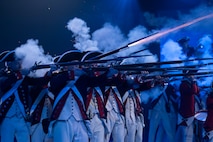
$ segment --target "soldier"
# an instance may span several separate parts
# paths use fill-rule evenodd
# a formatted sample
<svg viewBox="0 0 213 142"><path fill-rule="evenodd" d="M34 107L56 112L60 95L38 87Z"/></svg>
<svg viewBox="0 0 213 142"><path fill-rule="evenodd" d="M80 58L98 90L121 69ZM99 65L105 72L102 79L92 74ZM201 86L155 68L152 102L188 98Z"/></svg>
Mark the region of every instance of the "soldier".
<svg viewBox="0 0 213 142"><path fill-rule="evenodd" d="M7 51L3 51L0 55L0 63L5 63L3 62L2 61L2 57L3 59L5 55L9 52L10 52L8 49ZM5 66L1 66L2 69L5 69Z"/></svg>
<svg viewBox="0 0 213 142"><path fill-rule="evenodd" d="M144 122L143 109L141 104L140 93L141 91L149 89L151 86L151 84L149 82L143 83L139 79L138 77L134 77L136 78L134 79L130 77L126 77L127 85L129 89L125 93L123 97L122 98L125 109L125 123L127 131L127 133L125 137L125 141L127 142L131 141L134 142L138 142L138 141L142 142L143 140L143 129L145 126Z"/></svg>
<svg viewBox="0 0 213 142"><path fill-rule="evenodd" d="M87 130L85 126L84 120L88 119L87 118L84 103L86 91L87 80L85 80L82 69L81 71L78 66L65 66L64 68L60 69L57 73L53 73L50 81L50 85L49 89L54 95L53 111L51 116L51 120L48 132L49 139L51 136L54 142L73 142L78 141L87 142L88 140ZM58 63L63 63L73 61L79 61L82 57L82 53L77 50L68 51L61 55L57 62Z"/></svg>
<svg viewBox="0 0 213 142"><path fill-rule="evenodd" d="M0 76L0 87L1 85L1 84L4 80L4 76L3 76L5 69L4 64L2 67L1 65ZM0 55L0 63L2 63L2 58L10 51L3 51ZM0 98L1 98L3 94L0 89ZM0 142L1 140L1 132L0 134ZM1 123L0 125L0 132L1 130Z"/></svg>
<svg viewBox="0 0 213 142"><path fill-rule="evenodd" d="M213 142L213 81L212 84L211 89L208 95L206 103L207 109L207 117L205 122L204 123L204 128L205 132L204 136L205 142Z"/></svg>
<svg viewBox="0 0 213 142"><path fill-rule="evenodd" d="M48 80L45 78L33 78L26 75L29 73L29 70L22 70L21 65L21 59L17 59L15 52L16 51L10 51L2 58L1 62L6 62L7 68L7 69L3 74L3 78L0 88L3 94L1 98L0 104L0 112L1 134L1 141L4 142L14 142L15 137L17 141L18 142L24 142L22 141L29 142L30 140L30 130L29 126L30 116L30 98L28 90L29 85L37 85L39 86L45 84Z"/></svg>
<svg viewBox="0 0 213 142"><path fill-rule="evenodd" d="M179 142L192 142L194 138L193 129L194 131L194 124L195 106L195 95L198 95L199 93L199 89L196 82L194 78L195 77L189 74L193 72L191 71L185 71L184 73L186 74L183 78L180 85L179 90L180 88L180 102L178 118L178 124L176 134L176 140Z"/></svg>
<svg viewBox="0 0 213 142"><path fill-rule="evenodd" d="M31 120L31 142L40 142L44 141L48 128L45 128L45 123L47 123L50 118L50 116L52 112L52 105L54 97L53 96L48 90L48 88L47 84L43 86L31 86L30 89L30 93L32 96L32 101L33 103L30 110Z"/></svg>
<svg viewBox="0 0 213 142"><path fill-rule="evenodd" d="M125 80L122 79L121 74L118 74L115 69L110 69L112 70L111 73L114 74L113 76L107 79L106 87L105 92L105 101L106 105L105 106L107 110L107 128L109 131L109 132L106 137L106 142L110 141L110 137L112 136L113 142L124 142L125 134L125 123L124 112L124 108L122 100L122 97L124 94L128 89L124 85Z"/></svg>
<svg viewBox="0 0 213 142"><path fill-rule="evenodd" d="M91 71L93 72L89 73L89 78L90 82L87 87L88 93L86 99L86 113L89 120L86 121L86 125L88 129L88 133L90 140L90 142L104 142L104 138L107 130L106 129L106 124L105 126L106 120L106 114L104 100L104 94L103 96L104 89L104 85L106 78L106 72L104 71ZM96 51L92 51L87 53L83 56L82 61L84 61L101 54L100 52ZM96 66L94 63L93 66Z"/></svg>
<svg viewBox="0 0 213 142"><path fill-rule="evenodd" d="M49 80L46 85L45 83L43 86L30 86L29 89L30 93L32 96L32 103L30 111L31 121L31 140L32 142L36 142L40 141L43 142L47 136L49 123L50 121L50 117L52 112L52 108L54 97L54 95L48 90L48 86ZM42 76L48 76L50 81L52 71L56 70L56 66L51 64L50 66L50 70L45 73L46 72L43 72L37 73L37 75ZM60 56L57 56L53 58L52 59L52 60L55 64ZM36 73L35 71L33 72Z"/></svg>
<svg viewBox="0 0 213 142"><path fill-rule="evenodd" d="M33 142L44 141L47 133L48 133L48 128L52 111L52 106L54 98L53 94L52 93L48 91L48 85L49 81L45 84L42 86L31 86L29 87L30 93L32 96L32 103L30 111L31 121L31 142ZM45 75L43 76L48 75L49 77L49 79L50 81L52 69L53 70L56 70L52 68L51 69L51 70L47 71ZM56 62L59 56L55 56L57 57L53 58L53 61ZM42 75L44 74L40 74L38 75Z"/></svg>
<svg viewBox="0 0 213 142"><path fill-rule="evenodd" d="M176 126L176 117L176 110L173 104L172 100L177 97L175 93L175 91L172 85L170 83L169 85L165 85L164 90L160 91L160 93L157 98L153 101L150 111L150 121L149 138L149 142L164 142L162 141L174 142L175 138ZM159 92L155 92L158 93L159 93Z"/></svg>

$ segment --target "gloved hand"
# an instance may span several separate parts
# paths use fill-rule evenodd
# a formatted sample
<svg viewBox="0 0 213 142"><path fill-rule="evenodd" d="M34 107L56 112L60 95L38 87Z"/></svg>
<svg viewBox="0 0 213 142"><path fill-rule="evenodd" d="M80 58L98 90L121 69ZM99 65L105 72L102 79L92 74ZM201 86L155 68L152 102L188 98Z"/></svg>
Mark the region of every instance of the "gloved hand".
<svg viewBox="0 0 213 142"><path fill-rule="evenodd" d="M53 72L57 70L59 68L54 64L50 64L50 69L47 73L47 76L51 76L53 73Z"/></svg>

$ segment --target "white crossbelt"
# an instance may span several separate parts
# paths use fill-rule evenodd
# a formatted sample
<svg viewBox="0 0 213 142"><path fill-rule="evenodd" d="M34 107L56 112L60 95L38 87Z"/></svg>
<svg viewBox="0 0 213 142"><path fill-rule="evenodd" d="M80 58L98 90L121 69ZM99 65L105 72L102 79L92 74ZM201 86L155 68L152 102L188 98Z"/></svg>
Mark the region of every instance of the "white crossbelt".
<svg viewBox="0 0 213 142"><path fill-rule="evenodd" d="M39 103L45 95L47 93L48 89L46 88L41 91L36 99L33 104L30 111L30 114L32 114Z"/></svg>
<svg viewBox="0 0 213 142"><path fill-rule="evenodd" d="M22 82L24 78L19 80L18 80L9 91L7 91L1 98L0 100L0 104L1 106L3 102L11 96L13 96L11 95L15 92Z"/></svg>
<svg viewBox="0 0 213 142"><path fill-rule="evenodd" d="M71 88L73 91L77 96L80 100L81 101L84 108L85 110L84 102L82 97L80 93L74 84Z"/></svg>
<svg viewBox="0 0 213 142"><path fill-rule="evenodd" d="M75 81L71 81L68 83L67 84L60 92L56 98L53 105L53 109L54 109L59 101L64 95L71 87L72 86L74 85Z"/></svg>

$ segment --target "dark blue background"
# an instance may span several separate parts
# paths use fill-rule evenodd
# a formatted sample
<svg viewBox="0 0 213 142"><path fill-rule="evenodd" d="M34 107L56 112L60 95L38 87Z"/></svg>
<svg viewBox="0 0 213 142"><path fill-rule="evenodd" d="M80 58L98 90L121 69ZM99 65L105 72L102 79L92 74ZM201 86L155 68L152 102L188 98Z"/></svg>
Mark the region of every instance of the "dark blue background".
<svg viewBox="0 0 213 142"><path fill-rule="evenodd" d="M210 4L211 0L0 0L0 41L1 51L14 49L22 44L25 44L27 39L39 39L39 44L43 47L45 51L51 54L60 54L72 48L72 33L65 27L70 19L77 17L86 21L91 33L96 30L102 27L106 21L118 26L124 33L126 33L137 25L144 25L149 28L149 26L144 20L143 13L147 11L155 14L158 16L162 16L175 17L179 11L186 12L202 3Z"/></svg>

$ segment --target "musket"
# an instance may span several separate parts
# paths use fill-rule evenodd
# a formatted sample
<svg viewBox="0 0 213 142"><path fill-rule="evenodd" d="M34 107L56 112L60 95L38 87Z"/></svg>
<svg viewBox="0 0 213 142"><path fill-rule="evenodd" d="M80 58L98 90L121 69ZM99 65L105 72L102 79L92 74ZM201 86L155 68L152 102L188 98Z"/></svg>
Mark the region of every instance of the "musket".
<svg viewBox="0 0 213 142"><path fill-rule="evenodd" d="M162 65L175 64L179 64L187 62L199 61L206 60L213 60L213 58L194 58L196 59L182 60L167 61L159 62L155 62L141 63L133 64L119 65L122 66L128 67L135 66L140 66L149 67L158 65ZM213 64L213 63L207 63L204 65L208 65ZM193 68L195 65L192 65ZM203 65L205 64L200 64ZM188 67L190 67L189 65Z"/></svg>
<svg viewBox="0 0 213 142"><path fill-rule="evenodd" d="M125 67L119 66L115 66L112 68L119 70L134 71L153 71L151 72L155 71L159 71L163 72L168 71L185 71L183 70L187 71L191 71L204 70L211 70L209 69L205 69L189 68L185 67L179 68L174 67L166 68L158 68L142 67Z"/></svg>
<svg viewBox="0 0 213 142"><path fill-rule="evenodd" d="M164 78L168 77L172 77L185 76L199 76L208 75L212 75L213 73L213 71L208 71L210 72L204 72L190 73L186 73L188 74L184 73L172 74L163 74L159 75L161 74L157 75L149 75L143 77L145 78L152 78L157 76L166 77Z"/></svg>
<svg viewBox="0 0 213 142"><path fill-rule="evenodd" d="M179 80L179 81L183 79L182 78L176 78L178 77L188 76L192 76L192 74L195 78L202 77L209 77L209 75L213 74L213 72L201 72L199 73L182 74L169 74L153 75L145 75L141 74L142 83L143 82L152 81L156 80L155 81L157 80L160 81L171 82ZM157 78L158 75L161 78ZM175 78L173 78L173 77L177 77ZM170 79L171 78L173 79Z"/></svg>
<svg viewBox="0 0 213 142"><path fill-rule="evenodd" d="M66 66L79 65L88 65L95 64L106 63L112 61L122 61L123 59L132 58L136 58L146 56L153 56L151 55L136 55L132 56L127 56L119 57L111 59L97 60L93 60L77 61L68 62L60 63L48 64L40 65L36 65L31 68L31 70L35 70L47 68L51 68L53 66L58 67L58 68L62 66Z"/></svg>
<svg viewBox="0 0 213 142"><path fill-rule="evenodd" d="M206 74L205 72L204 74L198 74L198 75L194 75L196 79L200 79L201 78L211 77L211 74ZM171 83L172 81L178 81L179 80L180 81L182 79L180 75L179 76L172 76L172 78L169 80ZM174 77L174 78L173 78Z"/></svg>
<svg viewBox="0 0 213 142"><path fill-rule="evenodd" d="M132 45L134 43L135 43L141 40L149 37L154 35L158 33L159 32L155 33L154 33L139 39L130 43L129 43L126 45L117 49L110 51L106 53L104 53L95 57L90 59L91 60L95 60L99 59L112 55L121 51L122 50L129 48L131 44ZM139 52L141 52L145 50L146 50L148 49L143 49Z"/></svg>
<svg viewBox="0 0 213 142"><path fill-rule="evenodd" d="M107 59L97 60L93 60L90 62L94 61L98 61L96 62L101 61L102 62L103 61L107 61L105 62L112 61L121 61L125 59L131 58L135 58L149 56L153 56L148 54L146 55L139 55L125 56L118 57L111 59ZM90 61L89 59L88 61Z"/></svg>
<svg viewBox="0 0 213 142"><path fill-rule="evenodd" d="M144 51L149 49L147 48L142 49L131 53L130 52L130 56Z"/></svg>
<svg viewBox="0 0 213 142"><path fill-rule="evenodd" d="M186 67L191 68L195 68L195 67L199 68L197 67L202 67L210 65L213 65L213 63L211 61L210 63L206 63L193 65L182 66L176 67L179 68Z"/></svg>
<svg viewBox="0 0 213 142"><path fill-rule="evenodd" d="M175 27L167 30L165 31L155 33L147 36L138 40L132 42L125 46L111 51L107 53L101 54L101 55L94 58L92 59L98 59L114 54L126 48L140 44L144 43L144 42L146 38L149 39L145 42L153 40L167 34L181 29L196 23L206 19L211 18L213 17L213 14L208 14L208 15L200 17L186 23Z"/></svg>
<svg viewBox="0 0 213 142"><path fill-rule="evenodd" d="M151 72L158 72L165 73L172 72L187 71L193 71L197 72L198 70L202 71L200 70L205 71L210 71L210 69L204 69L188 68L177 68L173 67L169 68L155 68L139 67L131 67L115 66L97 66L99 67L94 67L90 68L90 70L97 71L106 71L110 68L117 69L115 70L122 71L127 71L131 73L129 74L139 74L144 71L146 71L150 73Z"/></svg>

